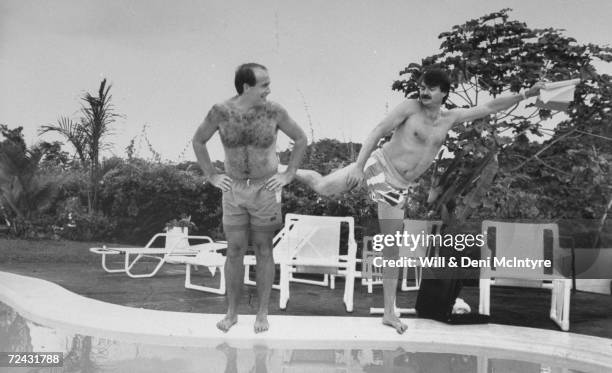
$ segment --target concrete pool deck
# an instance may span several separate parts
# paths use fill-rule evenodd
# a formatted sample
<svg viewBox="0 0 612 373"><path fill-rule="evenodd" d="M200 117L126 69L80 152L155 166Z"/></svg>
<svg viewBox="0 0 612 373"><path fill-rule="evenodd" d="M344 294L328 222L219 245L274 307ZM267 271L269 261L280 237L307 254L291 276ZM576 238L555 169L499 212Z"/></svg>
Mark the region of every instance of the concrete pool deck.
<svg viewBox="0 0 612 373"><path fill-rule="evenodd" d="M115 304L156 310L219 314L225 311L225 296L184 289L184 266L166 264L155 277L142 279L132 279L124 274L107 274L100 266L99 257L87 252L88 246L84 243L80 253L66 259L57 257L56 249L49 249L49 253L40 253L38 249L32 256L13 259L9 256L10 261L0 262L0 270L46 280L60 285L73 292L94 299ZM380 318L369 314L370 307L380 307L382 303L382 287L374 287L374 294L368 294L365 287L355 284L354 313L346 313L342 301L343 284L341 278L335 290L292 282L291 295L287 310L279 310L278 291L273 291L271 296L270 315L323 316L356 316ZM550 291L545 289L492 287L491 323L538 328L558 331L557 325L548 318L550 303ZM571 295L570 332L612 339L612 296L579 291ZM239 310L241 314L255 314L257 301L255 287L244 287ZM464 286L460 295L474 310L478 305L478 286ZM398 307L413 307L416 300L416 292L398 292ZM210 276L205 269L197 272L196 280L210 282ZM62 248L62 244L58 242L58 248Z"/></svg>

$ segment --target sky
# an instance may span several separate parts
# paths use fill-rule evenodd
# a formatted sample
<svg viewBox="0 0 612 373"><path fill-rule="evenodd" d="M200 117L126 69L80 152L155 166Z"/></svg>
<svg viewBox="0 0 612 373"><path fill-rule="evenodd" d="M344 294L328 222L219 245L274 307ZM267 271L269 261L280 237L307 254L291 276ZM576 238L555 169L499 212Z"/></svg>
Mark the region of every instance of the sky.
<svg viewBox="0 0 612 373"><path fill-rule="evenodd" d="M27 144L43 140L52 141L61 139L49 134L39 137L37 131L41 125L54 124L62 115L78 120L81 97L87 92L95 93L103 77L111 83L112 103L120 117L113 126L113 134L106 139L113 144L105 155L126 156L125 148L134 138L138 155L150 157L142 135L144 127L151 145L164 159L177 162L196 160L189 141L212 105L235 95L233 80L235 68L243 62L257 62L268 66L272 84L269 99L281 104L312 139L333 138L343 141L363 142L368 133L384 116L386 112L403 100L403 95L390 89L404 67L438 51L440 33L466 21L503 8L512 8L511 18L525 22L532 28L551 27L565 29L565 35L574 37L580 43L610 44L612 4L609 0L576 1L558 0L419 1L397 0L312 0L211 1L111 0L0 0L0 123L13 127L23 126ZM213 159L223 159L223 150L216 134L208 147ZM289 140L279 134L278 150L287 149ZM612 66L602 65L599 70L612 74Z"/></svg>

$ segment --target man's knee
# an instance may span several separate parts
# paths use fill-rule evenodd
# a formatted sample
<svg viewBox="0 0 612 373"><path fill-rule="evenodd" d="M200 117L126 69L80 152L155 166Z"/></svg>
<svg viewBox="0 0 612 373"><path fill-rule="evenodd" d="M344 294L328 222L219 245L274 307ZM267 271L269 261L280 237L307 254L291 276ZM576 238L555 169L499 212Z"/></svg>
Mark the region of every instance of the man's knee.
<svg viewBox="0 0 612 373"><path fill-rule="evenodd" d="M347 182L348 171L349 167L342 168L344 169L336 171L331 174L322 177L314 184L312 188L319 194L325 196L332 196L340 194L350 190L350 188Z"/></svg>
<svg viewBox="0 0 612 373"><path fill-rule="evenodd" d="M228 245L227 249L226 254L227 259L231 261L242 260L248 246L248 236L245 231L244 234L240 234L236 233L228 234Z"/></svg>
<svg viewBox="0 0 612 373"><path fill-rule="evenodd" d="M296 179L301 182L305 184L316 192L322 194L323 191L321 187L322 183L323 176L316 171L303 169L299 169L296 173Z"/></svg>
<svg viewBox="0 0 612 373"><path fill-rule="evenodd" d="M264 259L272 257L272 248L273 232L257 232L253 234L252 241L256 257L259 258Z"/></svg>
<svg viewBox="0 0 612 373"><path fill-rule="evenodd" d="M319 194L323 196L327 196L328 197L334 195L338 189L334 183L334 180L326 179L321 179L315 186L314 184L313 190Z"/></svg>
<svg viewBox="0 0 612 373"><path fill-rule="evenodd" d="M240 262L243 260L244 256L246 250L243 248L238 246L228 245L228 247L226 253L227 260L231 261L232 262L236 261Z"/></svg>
<svg viewBox="0 0 612 373"><path fill-rule="evenodd" d="M265 259L272 256L272 247L271 242L268 244L262 242L262 243L258 244L254 244L255 253L257 258L261 258Z"/></svg>

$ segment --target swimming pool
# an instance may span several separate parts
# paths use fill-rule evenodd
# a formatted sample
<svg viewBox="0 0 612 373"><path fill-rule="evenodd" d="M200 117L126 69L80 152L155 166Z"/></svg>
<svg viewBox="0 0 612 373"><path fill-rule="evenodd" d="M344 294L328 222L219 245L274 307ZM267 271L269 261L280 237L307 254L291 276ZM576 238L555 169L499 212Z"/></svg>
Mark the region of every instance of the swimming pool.
<svg viewBox="0 0 612 373"><path fill-rule="evenodd" d="M45 281L0 272L0 347L0 351L62 352L65 357L64 368L43 368L40 372L82 371L99 372L244 372L252 371L284 372L480 372L528 373L559 372L612 372L612 340L560 332L494 325L464 326L449 326L428 320L408 319L409 330L402 336L380 326L379 318L270 316L272 328L268 333L256 335L251 331L252 316L243 316L239 324L225 335L213 328L220 315L154 311L114 305L85 298Z"/></svg>

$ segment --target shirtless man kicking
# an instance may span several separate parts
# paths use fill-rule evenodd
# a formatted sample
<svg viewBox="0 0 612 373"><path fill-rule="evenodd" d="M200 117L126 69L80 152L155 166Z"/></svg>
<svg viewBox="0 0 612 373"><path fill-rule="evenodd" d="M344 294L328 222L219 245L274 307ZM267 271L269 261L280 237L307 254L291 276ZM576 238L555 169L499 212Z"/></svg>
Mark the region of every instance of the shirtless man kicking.
<svg viewBox="0 0 612 373"><path fill-rule="evenodd" d="M266 68L258 64L250 63L239 66L235 75L235 85L238 95L212 107L193 138L194 151L208 181L223 192L223 226L228 243L225 273L227 288L228 309L225 317L216 324L219 329L226 332L237 322L237 306L244 276L244 255L249 243L249 234L256 256L256 279L259 305L254 328L256 333L268 330L269 326L267 318L269 301L275 270L272 253L272 241L275 231L282 225L281 204L282 187L292 180L306 149L307 139L303 131L280 105L266 100L270 92L270 79ZM213 166L205 144L218 129L225 153L225 173L219 173ZM277 133L279 129L293 140L294 145L288 167L284 172L278 173L278 158L276 152Z"/></svg>
<svg viewBox="0 0 612 373"><path fill-rule="evenodd" d="M497 98L485 104L467 109L442 110L442 106L448 96L450 89L450 80L445 71L437 69L430 69L424 73L420 83L418 99L408 99L397 106L376 126L366 139L355 163L326 176L310 170L298 170L296 179L308 185L317 192L323 195L335 195L356 186L364 180L370 196L378 205L378 218L382 234L393 234L403 230L404 206L407 195L417 179L428 169L444 142L447 134L454 124L474 120L509 108L525 98L538 95L544 83L537 83L528 90L516 95ZM395 300L399 268L383 267L384 309L383 324L393 327L401 334L408 328L394 313ZM383 251L385 258L397 258L399 254L399 247L388 247ZM374 150L379 140L395 129L392 138L379 149Z"/></svg>

